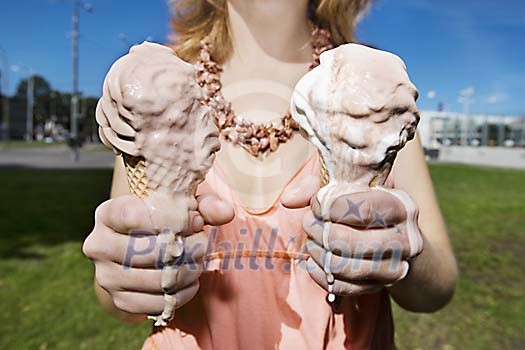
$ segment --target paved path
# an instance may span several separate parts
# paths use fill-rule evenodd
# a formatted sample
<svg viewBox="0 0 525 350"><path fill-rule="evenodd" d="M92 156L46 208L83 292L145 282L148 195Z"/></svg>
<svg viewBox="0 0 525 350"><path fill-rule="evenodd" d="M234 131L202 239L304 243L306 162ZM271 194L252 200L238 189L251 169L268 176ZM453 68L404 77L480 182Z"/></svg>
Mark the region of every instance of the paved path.
<svg viewBox="0 0 525 350"><path fill-rule="evenodd" d="M74 163L71 150L65 145L34 148L18 148L4 149L0 148L0 169L21 167L34 168L72 169L79 168L110 168L113 166L114 156L112 152L106 149L100 144L86 145L81 149L79 162ZM525 149L508 149L493 147L492 148L482 147L475 148L471 147L448 147L441 149L439 161L446 162L453 162L477 165L483 165L518 168L525 169Z"/></svg>
<svg viewBox="0 0 525 350"><path fill-rule="evenodd" d="M523 148L486 147L470 147L452 146L450 147L444 147L440 149L439 161L448 162L452 162L468 164L510 168L525 169L525 149Z"/></svg>
<svg viewBox="0 0 525 350"><path fill-rule="evenodd" d="M18 167L37 168L71 169L82 168L109 168L113 166L114 156L110 150L106 151L99 145L87 145L80 150L79 162L74 162L71 150L64 144L59 146L53 146L37 148L22 148L0 149L0 168L14 168Z"/></svg>

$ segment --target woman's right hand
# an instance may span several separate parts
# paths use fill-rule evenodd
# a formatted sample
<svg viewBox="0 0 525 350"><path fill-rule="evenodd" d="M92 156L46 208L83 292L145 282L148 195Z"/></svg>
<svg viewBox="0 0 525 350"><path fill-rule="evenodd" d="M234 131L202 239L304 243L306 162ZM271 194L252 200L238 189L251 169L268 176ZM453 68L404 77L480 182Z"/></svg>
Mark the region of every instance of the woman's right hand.
<svg viewBox="0 0 525 350"><path fill-rule="evenodd" d="M155 232L147 207L142 199L128 195L115 198L102 203L95 212L95 226L84 242L83 253L95 263L95 282L109 293L116 308L129 313L155 315L162 313L164 306L163 292L161 288L161 275L162 269L159 265L163 247ZM198 211L190 212L193 232L185 238L185 251L192 254L191 258L196 264L182 266L173 270L177 275L177 308L186 303L197 293L199 286L198 279L202 271L202 263L207 247L208 239L202 230L205 224L216 226L225 224L233 219L234 213L232 206L211 194L204 194L197 197Z"/></svg>

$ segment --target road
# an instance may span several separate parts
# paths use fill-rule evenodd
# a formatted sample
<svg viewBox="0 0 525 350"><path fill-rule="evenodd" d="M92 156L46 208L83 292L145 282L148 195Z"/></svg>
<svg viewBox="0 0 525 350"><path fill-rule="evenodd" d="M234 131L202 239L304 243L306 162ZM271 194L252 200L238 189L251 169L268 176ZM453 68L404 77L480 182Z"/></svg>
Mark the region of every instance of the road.
<svg viewBox="0 0 525 350"><path fill-rule="evenodd" d="M109 168L113 166L114 156L112 152L104 149L102 145L87 145L80 150L79 162L74 162L71 150L65 145L54 146L30 148L0 148L0 168L15 168L19 167L28 168L42 168L65 169L98 168Z"/></svg>
<svg viewBox="0 0 525 350"><path fill-rule="evenodd" d="M100 144L94 144L85 146L81 149L79 162L74 163L71 150L66 145L29 148L16 148L16 147L4 149L0 148L0 169L21 167L34 168L72 169L79 168L111 168L113 165L114 157L113 153ZM452 147L441 148L438 162L449 162L469 164L512 168L525 169L525 149L508 149L500 147Z"/></svg>

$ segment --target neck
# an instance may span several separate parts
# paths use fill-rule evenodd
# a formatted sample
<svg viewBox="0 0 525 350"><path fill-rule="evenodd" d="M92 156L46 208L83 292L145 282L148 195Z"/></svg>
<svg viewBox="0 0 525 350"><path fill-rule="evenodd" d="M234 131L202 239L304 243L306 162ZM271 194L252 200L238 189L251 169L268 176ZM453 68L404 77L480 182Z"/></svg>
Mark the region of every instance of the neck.
<svg viewBox="0 0 525 350"><path fill-rule="evenodd" d="M307 16L308 0L228 0L229 25L232 37L233 51L233 57L249 62L263 55L269 56L277 60L289 63L302 63L311 61L311 47L309 42L311 30Z"/></svg>

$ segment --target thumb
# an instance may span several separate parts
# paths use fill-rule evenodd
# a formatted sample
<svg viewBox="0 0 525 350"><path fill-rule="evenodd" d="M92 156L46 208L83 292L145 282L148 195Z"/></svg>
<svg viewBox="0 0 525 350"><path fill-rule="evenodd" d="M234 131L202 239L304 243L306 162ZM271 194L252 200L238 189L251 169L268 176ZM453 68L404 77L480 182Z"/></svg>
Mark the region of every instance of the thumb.
<svg viewBox="0 0 525 350"><path fill-rule="evenodd" d="M281 198L281 203L283 206L291 209L302 208L310 205L311 198L319 191L321 183L320 177L315 175L309 175L297 183L293 185L286 189Z"/></svg>
<svg viewBox="0 0 525 350"><path fill-rule="evenodd" d="M234 209L230 204L216 196L208 193L209 194L203 194L196 197L198 204L198 210L204 220L205 224L216 226L224 225L232 220L234 216Z"/></svg>

